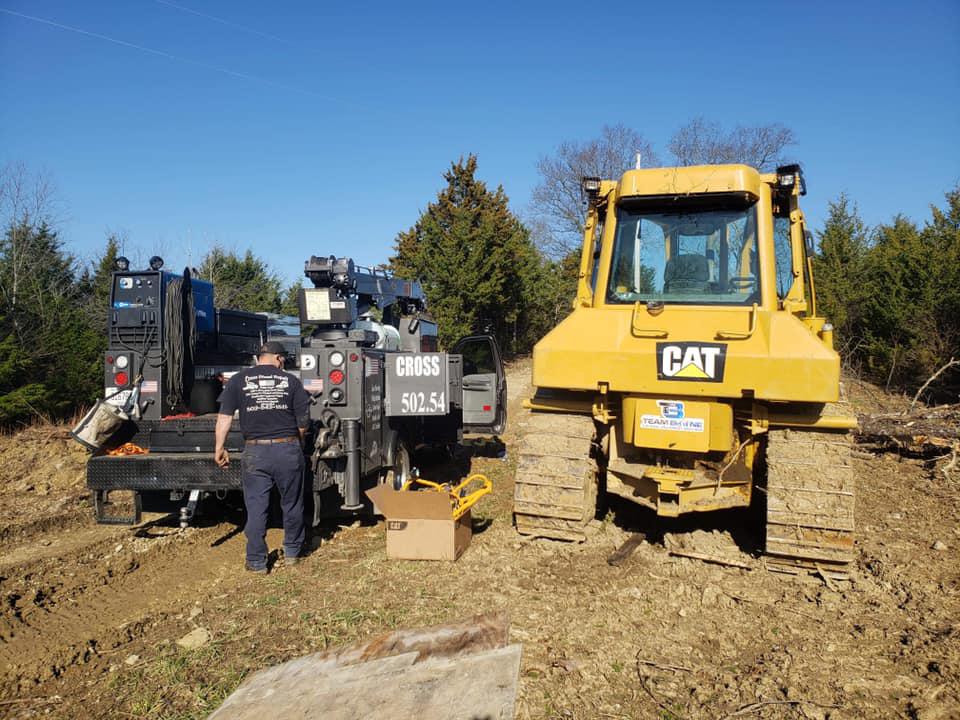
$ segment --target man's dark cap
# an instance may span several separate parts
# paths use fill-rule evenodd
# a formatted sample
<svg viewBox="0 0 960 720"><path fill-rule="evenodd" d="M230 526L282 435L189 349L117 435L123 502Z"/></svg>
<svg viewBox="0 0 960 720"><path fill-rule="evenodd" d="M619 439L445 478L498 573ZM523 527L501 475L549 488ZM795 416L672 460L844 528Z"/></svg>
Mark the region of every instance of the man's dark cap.
<svg viewBox="0 0 960 720"><path fill-rule="evenodd" d="M258 355L273 354L283 356L287 356L287 349L281 343L274 341L268 341L261 346Z"/></svg>

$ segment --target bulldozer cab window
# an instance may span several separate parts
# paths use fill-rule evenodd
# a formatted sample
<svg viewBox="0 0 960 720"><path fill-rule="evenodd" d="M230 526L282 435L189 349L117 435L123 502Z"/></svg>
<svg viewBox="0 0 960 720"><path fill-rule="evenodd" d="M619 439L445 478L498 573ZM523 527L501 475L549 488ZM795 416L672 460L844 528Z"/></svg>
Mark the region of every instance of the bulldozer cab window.
<svg viewBox="0 0 960 720"><path fill-rule="evenodd" d="M793 273L793 264L791 240L791 229L789 217L774 217L774 234L776 277L777 294L780 300L785 299L790 291L794 278Z"/></svg>
<svg viewBox="0 0 960 720"><path fill-rule="evenodd" d="M603 235L606 217L606 206L598 209L596 225L594 232L594 248L591 263L591 276L590 285L591 289L595 294L599 267L599 259L601 252Z"/></svg>
<svg viewBox="0 0 960 720"><path fill-rule="evenodd" d="M617 304L654 301L684 304L727 304L748 305L759 300L759 289L756 232L756 206L691 208L689 212L672 210L667 212L624 204L617 210L617 228L612 262L606 295L606 302Z"/></svg>

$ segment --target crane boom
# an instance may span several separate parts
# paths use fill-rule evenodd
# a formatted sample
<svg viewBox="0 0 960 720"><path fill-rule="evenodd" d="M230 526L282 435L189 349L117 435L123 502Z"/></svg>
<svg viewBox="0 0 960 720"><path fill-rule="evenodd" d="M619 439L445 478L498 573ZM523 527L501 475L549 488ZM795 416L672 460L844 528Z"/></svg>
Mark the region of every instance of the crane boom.
<svg viewBox="0 0 960 720"><path fill-rule="evenodd" d="M305 275L313 284L315 288L327 288L335 291L339 298L356 300L357 315L363 315L372 307L384 309L397 304L402 314L415 314L425 309L426 301L420 282L397 278L384 271L357 265L351 258L344 258L312 256L305 264Z"/></svg>

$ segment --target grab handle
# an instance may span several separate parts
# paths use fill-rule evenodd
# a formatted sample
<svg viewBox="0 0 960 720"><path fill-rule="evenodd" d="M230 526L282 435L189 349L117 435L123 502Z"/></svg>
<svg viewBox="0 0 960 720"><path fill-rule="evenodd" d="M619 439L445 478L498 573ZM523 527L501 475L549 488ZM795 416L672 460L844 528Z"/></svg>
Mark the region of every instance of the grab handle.
<svg viewBox="0 0 960 720"><path fill-rule="evenodd" d="M638 316L642 303L638 301L635 303L631 321L631 331L634 337L643 338L666 338L669 334L668 330L651 329L643 328L638 326Z"/></svg>
<svg viewBox="0 0 960 720"><path fill-rule="evenodd" d="M729 340L738 339L749 339L756 332L758 321L758 303L753 303L751 310L751 317L748 331L746 332L721 330L716 333L716 339L725 339Z"/></svg>

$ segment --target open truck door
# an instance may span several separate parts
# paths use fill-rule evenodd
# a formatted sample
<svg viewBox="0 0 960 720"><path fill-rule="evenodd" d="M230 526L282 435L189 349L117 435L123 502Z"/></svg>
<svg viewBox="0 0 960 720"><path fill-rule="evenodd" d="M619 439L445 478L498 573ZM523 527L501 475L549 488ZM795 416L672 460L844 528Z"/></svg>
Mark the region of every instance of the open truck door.
<svg viewBox="0 0 960 720"><path fill-rule="evenodd" d="M506 380L499 348L494 338L486 335L476 335L463 338L456 343L450 352L463 356L463 429L468 432L493 434L498 435L504 431L506 424L507 401Z"/></svg>

